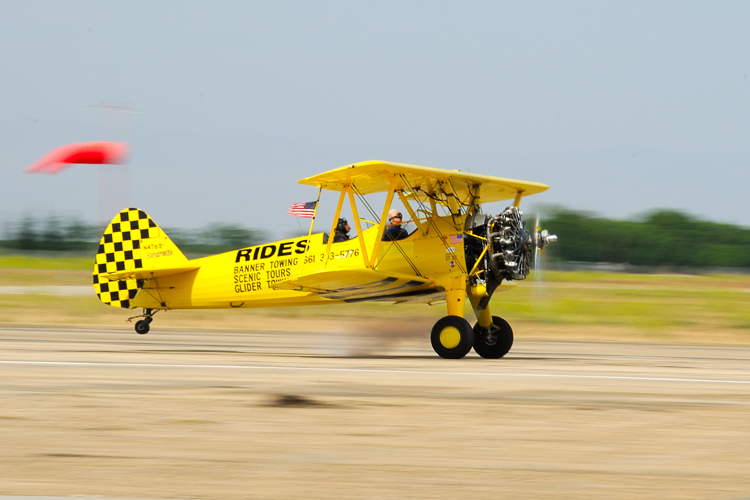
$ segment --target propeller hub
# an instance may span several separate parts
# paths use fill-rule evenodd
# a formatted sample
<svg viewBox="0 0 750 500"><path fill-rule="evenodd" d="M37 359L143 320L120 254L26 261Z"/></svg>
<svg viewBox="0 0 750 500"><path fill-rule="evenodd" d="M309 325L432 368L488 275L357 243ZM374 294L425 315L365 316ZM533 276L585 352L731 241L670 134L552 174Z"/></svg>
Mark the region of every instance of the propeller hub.
<svg viewBox="0 0 750 500"><path fill-rule="evenodd" d="M555 235L549 234L548 230L539 230L538 227L534 234L532 244L538 251L542 251L546 247L553 243L558 241L558 237Z"/></svg>

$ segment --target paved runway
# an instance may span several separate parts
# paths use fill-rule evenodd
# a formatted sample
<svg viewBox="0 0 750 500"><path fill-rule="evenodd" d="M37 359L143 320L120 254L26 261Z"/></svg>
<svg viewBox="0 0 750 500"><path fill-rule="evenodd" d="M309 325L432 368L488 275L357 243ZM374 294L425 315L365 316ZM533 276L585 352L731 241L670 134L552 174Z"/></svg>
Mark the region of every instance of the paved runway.
<svg viewBox="0 0 750 500"><path fill-rule="evenodd" d="M97 496L112 498L446 498L749 498L750 490L750 349L737 347L524 341L521 334L509 356L501 360L485 360L472 355L460 361L442 360L432 353L428 338L395 341L391 335L155 331L143 337L126 330L0 327L0 495Z"/></svg>

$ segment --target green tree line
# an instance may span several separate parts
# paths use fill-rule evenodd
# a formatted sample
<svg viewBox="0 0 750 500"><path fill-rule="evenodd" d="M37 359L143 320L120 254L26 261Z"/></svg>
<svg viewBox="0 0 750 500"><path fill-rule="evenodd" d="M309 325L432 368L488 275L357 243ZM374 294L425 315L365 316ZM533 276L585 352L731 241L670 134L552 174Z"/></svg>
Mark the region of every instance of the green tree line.
<svg viewBox="0 0 750 500"><path fill-rule="evenodd" d="M97 234L97 227L79 219L64 219L55 215L51 215L42 219L29 215L25 215L18 221L6 223L3 239L0 243L1 247L20 250L69 251L96 249L99 236Z"/></svg>
<svg viewBox="0 0 750 500"><path fill-rule="evenodd" d="M552 233L558 235L559 241L548 249L553 260L567 261L619 263L640 266L658 266L704 268L726 267L739 268L750 268L750 229L739 226L702 220L692 215L673 210L656 210L637 220L615 220L595 216L589 213L562 208L548 210L542 225Z"/></svg>
<svg viewBox="0 0 750 500"><path fill-rule="evenodd" d="M750 229L734 225L706 221L689 214L672 210L654 211L637 220L615 220L565 208L546 209L542 225L552 233L558 235L559 241L546 250L547 257L557 261L602 262L644 266L711 268L721 267L750 268ZM64 219L54 215L44 218L36 218L27 215L14 223L6 224L4 238L0 242L0 247L19 250L67 251L95 251L104 228L76 219ZM166 228L166 232L187 256L192 257L211 254L259 244L268 241L268 234L262 230L245 228L235 224L211 224L201 229Z"/></svg>
<svg viewBox="0 0 750 500"><path fill-rule="evenodd" d="M3 238L0 242L0 247L24 251L96 251L104 228L78 219L64 219L55 215L42 218L25 215L20 220L6 224ZM211 224L201 229L166 228L165 232L188 257L212 254L262 243L268 240L264 230L250 229L234 224Z"/></svg>

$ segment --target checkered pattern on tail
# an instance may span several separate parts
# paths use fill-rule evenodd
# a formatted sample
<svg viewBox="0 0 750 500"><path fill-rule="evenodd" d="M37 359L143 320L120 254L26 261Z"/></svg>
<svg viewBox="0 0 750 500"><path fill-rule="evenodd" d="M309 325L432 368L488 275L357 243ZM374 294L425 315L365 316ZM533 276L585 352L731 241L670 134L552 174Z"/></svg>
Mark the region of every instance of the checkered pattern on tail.
<svg viewBox="0 0 750 500"><path fill-rule="evenodd" d="M102 274L114 272L139 269L143 267L141 256L141 240L159 236L159 229L153 221L144 211L134 208L130 208L120 212L107 227L100 241L93 271L93 285L99 299L104 303L114 307L129 308L139 289L143 284L143 280L127 279L110 281Z"/></svg>

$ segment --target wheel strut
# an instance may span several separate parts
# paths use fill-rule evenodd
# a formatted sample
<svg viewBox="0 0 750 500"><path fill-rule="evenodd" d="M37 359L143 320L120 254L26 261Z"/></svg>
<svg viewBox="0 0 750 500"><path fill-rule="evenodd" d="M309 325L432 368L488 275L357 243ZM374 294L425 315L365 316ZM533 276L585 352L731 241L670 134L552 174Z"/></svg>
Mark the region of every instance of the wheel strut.
<svg viewBox="0 0 750 500"><path fill-rule="evenodd" d="M143 310L143 314L129 318L128 322L136 318L144 318L136 322L135 327L135 332L142 335L149 332L151 323L153 320L153 316L158 312L148 308Z"/></svg>

